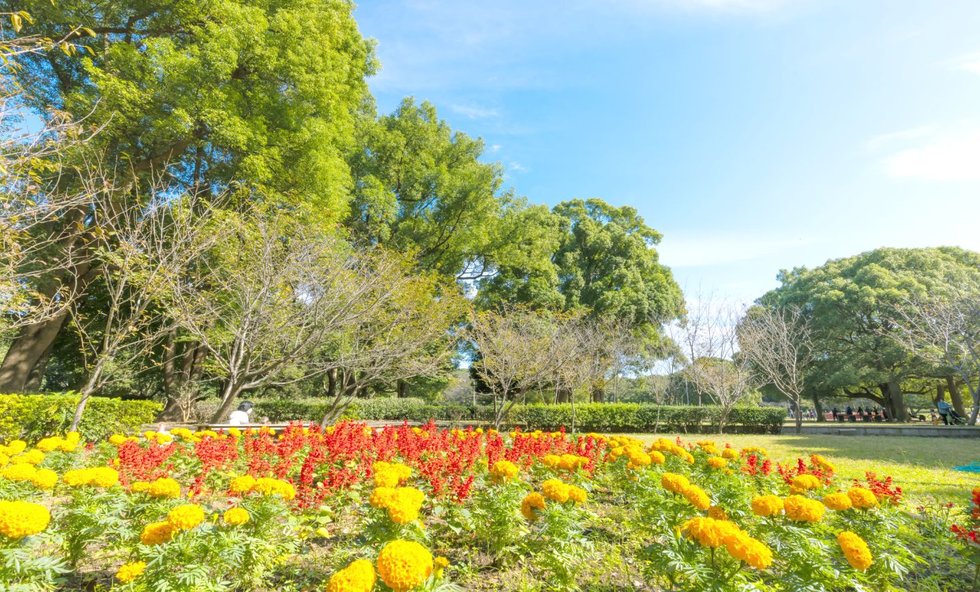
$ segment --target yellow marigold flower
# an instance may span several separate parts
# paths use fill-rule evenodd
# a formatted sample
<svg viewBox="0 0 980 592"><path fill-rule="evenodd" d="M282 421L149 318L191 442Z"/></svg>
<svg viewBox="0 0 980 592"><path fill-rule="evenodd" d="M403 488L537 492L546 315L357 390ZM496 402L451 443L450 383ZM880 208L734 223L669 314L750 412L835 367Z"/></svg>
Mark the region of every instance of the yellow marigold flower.
<svg viewBox="0 0 980 592"><path fill-rule="evenodd" d="M168 542L172 539L175 532L174 527L167 521L161 521L147 524L142 531L140 539L143 545L156 545Z"/></svg>
<svg viewBox="0 0 980 592"><path fill-rule="evenodd" d="M710 498L704 490L697 486L692 484L683 490L682 494L688 501L691 505L700 510L706 510L711 506Z"/></svg>
<svg viewBox="0 0 980 592"><path fill-rule="evenodd" d="M39 450L46 453L58 449L61 443L61 437L48 437L42 439L35 444L35 447Z"/></svg>
<svg viewBox="0 0 980 592"><path fill-rule="evenodd" d="M108 438L108 442L116 446L120 446L127 441L127 437L121 434L113 434Z"/></svg>
<svg viewBox="0 0 980 592"><path fill-rule="evenodd" d="M570 495L570 486L557 479L548 479L541 484L542 494L548 499L561 503L568 502Z"/></svg>
<svg viewBox="0 0 980 592"><path fill-rule="evenodd" d="M559 459L557 468L568 471L576 471L580 468L588 464L589 458L573 454L563 454Z"/></svg>
<svg viewBox="0 0 980 592"><path fill-rule="evenodd" d="M40 489L52 489L58 481L58 476L55 471L48 469L38 469L30 479L33 484Z"/></svg>
<svg viewBox="0 0 980 592"><path fill-rule="evenodd" d="M550 468L557 468L562 459L559 455L551 454L545 454L541 459L542 464Z"/></svg>
<svg viewBox="0 0 980 592"><path fill-rule="evenodd" d="M167 521L176 531L186 530L190 530L198 526L205 520L205 512L198 504L184 504L171 509L167 516Z"/></svg>
<svg viewBox="0 0 980 592"><path fill-rule="evenodd" d="M569 485L569 500L575 503L584 503L587 499L588 494L586 490L582 488L573 485Z"/></svg>
<svg viewBox="0 0 980 592"><path fill-rule="evenodd" d="M722 450L722 457L729 460L736 460L740 457L738 451L732 448L726 448Z"/></svg>
<svg viewBox="0 0 980 592"><path fill-rule="evenodd" d="M296 493L294 486L287 481L273 478L263 477L256 480L251 491L267 495L278 495L287 500L295 499Z"/></svg>
<svg viewBox="0 0 980 592"><path fill-rule="evenodd" d="M378 461L373 464L375 487L395 487L407 480L411 475L411 468L406 465L399 463L390 463L383 461Z"/></svg>
<svg viewBox="0 0 980 592"><path fill-rule="evenodd" d="M546 502L544 497L538 492L531 492L522 500L521 507L521 513L527 520L532 521L536 520L537 518L536 510L543 510L546 506Z"/></svg>
<svg viewBox="0 0 980 592"><path fill-rule="evenodd" d="M791 483L791 489L797 492L801 492L819 488L821 484L820 480L815 476L808 474L801 474L794 477Z"/></svg>
<svg viewBox="0 0 980 592"><path fill-rule="evenodd" d="M370 592L374 588L376 580L376 576L374 568L371 562L366 559L361 559L353 562L345 568L334 574L330 579L327 586L327 592Z"/></svg>
<svg viewBox="0 0 980 592"><path fill-rule="evenodd" d="M25 441L17 439L10 442L7 446L7 455L13 456L21 453L27 448L27 444Z"/></svg>
<svg viewBox="0 0 980 592"><path fill-rule="evenodd" d="M181 494L181 488L179 483L175 479L165 477L159 478L151 482L133 482L131 489L133 492L144 493L156 498L167 499L179 498Z"/></svg>
<svg viewBox="0 0 980 592"><path fill-rule="evenodd" d="M108 488L113 486L119 482L119 475L117 471L110 467L97 467L95 468L81 469L71 470L64 473L62 477L63 482L72 487L89 486Z"/></svg>
<svg viewBox="0 0 980 592"><path fill-rule="evenodd" d="M760 541L751 537L746 533L740 531L736 536L726 543L726 550L735 558L745 562L752 567L760 570L768 568L771 564L773 560L773 556L772 552L767 545Z"/></svg>
<svg viewBox="0 0 980 592"><path fill-rule="evenodd" d="M44 461L45 455L41 450L33 449L12 458L11 462L19 464L24 464L37 465Z"/></svg>
<svg viewBox="0 0 980 592"><path fill-rule="evenodd" d="M143 574L146 568L146 563L142 561L137 561L124 564L120 567L116 573L116 579L120 582L125 584L133 581L141 575Z"/></svg>
<svg viewBox="0 0 980 592"><path fill-rule="evenodd" d="M860 509L870 509L878 506L878 501L873 492L868 489L860 487L855 487L846 492L852 503L853 507Z"/></svg>
<svg viewBox="0 0 980 592"><path fill-rule="evenodd" d="M7 466L0 472L0 476L8 480L16 482L23 482L32 481L38 470L33 465L27 464L12 464Z"/></svg>
<svg viewBox="0 0 980 592"><path fill-rule="evenodd" d="M397 592L402 592L410 590L420 585L427 580L432 573L434 566L433 558L428 549L416 542L412 541L396 540L385 545L377 559L378 573L386 585Z"/></svg>
<svg viewBox="0 0 980 592"><path fill-rule="evenodd" d="M850 509L853 505L850 497L845 493L838 493L830 493L822 499L825 506L832 510L839 511Z"/></svg>
<svg viewBox="0 0 980 592"><path fill-rule="evenodd" d="M719 506L713 505L708 508L708 516L717 520L728 520L728 516L724 509Z"/></svg>
<svg viewBox="0 0 980 592"><path fill-rule="evenodd" d="M444 556L437 556L434 561L434 573L437 578L441 578L445 569L450 565L450 561Z"/></svg>
<svg viewBox="0 0 980 592"><path fill-rule="evenodd" d="M236 508L231 508L225 511L222 517L223 522L227 525L234 526L242 525L250 521L250 516L248 511L243 508L235 507Z"/></svg>
<svg viewBox="0 0 980 592"><path fill-rule="evenodd" d="M664 455L660 452L655 450L648 453L652 464L661 465L665 463L666 459Z"/></svg>
<svg viewBox="0 0 980 592"><path fill-rule="evenodd" d="M686 536L695 540L704 547L715 548L722 546L727 538L733 534L737 528L736 524L729 522L700 516L688 520L682 525L681 530Z"/></svg>
<svg viewBox="0 0 980 592"><path fill-rule="evenodd" d="M683 475L672 473L664 473L661 479L661 483L664 488L670 492L679 494L683 492L686 488L690 486L690 481Z"/></svg>
<svg viewBox="0 0 980 592"><path fill-rule="evenodd" d="M0 534L10 539L19 539L39 533L45 529L50 522L51 516L47 508L39 504L22 501L0 501Z"/></svg>
<svg viewBox="0 0 980 592"><path fill-rule="evenodd" d="M239 495L250 492L256 483L256 479L249 475L244 475L232 479L229 485L229 489L231 493Z"/></svg>
<svg viewBox="0 0 980 592"><path fill-rule="evenodd" d="M727 467L728 462L725 458L717 456L713 456L708 458L707 463L710 468L715 469L721 469Z"/></svg>
<svg viewBox="0 0 980 592"><path fill-rule="evenodd" d="M507 481L516 477L519 472L519 468L512 462L505 460L499 460L492 465L489 472L493 478L499 481Z"/></svg>
<svg viewBox="0 0 980 592"><path fill-rule="evenodd" d="M810 457L811 463L819 467L825 471L831 472L835 472L835 466L826 459L820 455L816 454L812 454Z"/></svg>
<svg viewBox="0 0 980 592"><path fill-rule="evenodd" d="M372 506L379 508L387 508L390 503L391 498L394 496L394 487L376 487L372 493L369 502Z"/></svg>
<svg viewBox="0 0 980 592"><path fill-rule="evenodd" d="M759 516L766 517L777 515L781 513L784 507L783 500L779 497L775 495L765 495L753 498L751 505L753 513Z"/></svg>
<svg viewBox="0 0 980 592"><path fill-rule="evenodd" d="M784 502L784 506L787 517L794 521L811 522L817 522L821 520L826 510L825 506L820 502L798 495L789 495Z"/></svg>
<svg viewBox="0 0 980 592"><path fill-rule="evenodd" d="M412 487L399 487L394 489L394 493L389 500L387 508L389 518L394 522L398 524L405 524L418 520L421 507L424 500L424 493L419 489Z"/></svg>
<svg viewBox="0 0 980 592"><path fill-rule="evenodd" d="M680 448L677 454L683 460L689 464L693 464L695 461L695 457L688 452Z"/></svg>
<svg viewBox="0 0 980 592"><path fill-rule="evenodd" d="M855 569L862 571L866 571L873 561L872 556L869 548L865 541L857 534L849 531L843 531L837 535L838 542L849 564Z"/></svg>

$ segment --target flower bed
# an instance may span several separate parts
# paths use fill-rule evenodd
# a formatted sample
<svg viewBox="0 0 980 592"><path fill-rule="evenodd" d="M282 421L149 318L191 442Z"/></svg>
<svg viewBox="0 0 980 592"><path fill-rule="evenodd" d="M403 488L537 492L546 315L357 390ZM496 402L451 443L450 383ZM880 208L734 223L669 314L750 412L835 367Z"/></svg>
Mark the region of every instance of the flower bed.
<svg viewBox="0 0 980 592"><path fill-rule="evenodd" d="M860 483L840 480L831 462L817 455L788 464L775 463L761 448L735 449L709 441L657 440L650 446L628 437L591 434L572 438L562 432L502 433L403 426L374 429L346 421L325 430L295 424L278 437L268 430L125 435L87 444L76 434L39 440L34 446L12 440L0 452L0 582L29 589L202 590L325 590L334 591L470 589L815 590L968 590L975 570L980 492L973 491L973 515L952 503L908 508L899 486L870 472Z"/></svg>

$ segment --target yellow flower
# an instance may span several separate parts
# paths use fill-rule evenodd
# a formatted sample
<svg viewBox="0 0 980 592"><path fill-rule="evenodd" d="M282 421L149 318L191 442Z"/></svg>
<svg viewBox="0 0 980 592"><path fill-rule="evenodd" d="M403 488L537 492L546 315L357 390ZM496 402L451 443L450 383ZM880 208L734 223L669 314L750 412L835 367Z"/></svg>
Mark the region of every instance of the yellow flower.
<svg viewBox="0 0 980 592"><path fill-rule="evenodd" d="M177 531L186 530L190 530L201 524L205 519L205 512L198 504L184 504L171 509L167 516L167 522Z"/></svg>
<svg viewBox="0 0 980 592"><path fill-rule="evenodd" d="M445 569L450 565L450 561L444 556L437 556L434 561L434 573L437 578L441 578Z"/></svg>
<svg viewBox="0 0 980 592"><path fill-rule="evenodd" d="M661 452L653 450L648 453L651 459L652 464L662 465L666 462L666 457Z"/></svg>
<svg viewBox="0 0 980 592"><path fill-rule="evenodd" d="M175 533L174 527L167 521L161 521L148 524L144 527L140 537L141 541L144 545L157 545L170 541Z"/></svg>
<svg viewBox="0 0 980 592"><path fill-rule="evenodd" d="M726 550L734 557L746 563L752 567L760 570L768 568L771 564L773 560L773 555L769 547L762 542L749 536L742 531L726 544Z"/></svg>
<svg viewBox="0 0 980 592"><path fill-rule="evenodd" d="M18 539L36 534L44 530L50 522L51 516L47 508L39 504L22 501L0 501L0 534L10 539Z"/></svg>
<svg viewBox="0 0 980 592"><path fill-rule="evenodd" d="M832 510L839 511L850 509L853 505L850 497L845 493L838 493L830 493L822 499L825 506Z"/></svg>
<svg viewBox="0 0 980 592"><path fill-rule="evenodd" d="M561 503L567 502L571 494L569 485L557 479L548 479L541 484L542 494L548 499Z"/></svg>
<svg viewBox="0 0 980 592"><path fill-rule="evenodd" d="M33 449L12 458L10 462L14 463L36 465L40 464L45 458L44 452L37 449Z"/></svg>
<svg viewBox="0 0 980 592"><path fill-rule="evenodd" d="M795 493L800 493L805 491L819 488L821 484L820 480L815 476L808 474L801 474L794 477L791 483L791 490Z"/></svg>
<svg viewBox="0 0 980 592"><path fill-rule="evenodd" d="M852 503L853 507L860 509L870 509L878 506L878 501L873 492L865 488L855 487L849 490L847 494Z"/></svg>
<svg viewBox="0 0 980 592"><path fill-rule="evenodd" d="M229 489L231 493L238 495L250 492L256 483L256 479L249 475L244 475L232 479L229 485Z"/></svg>
<svg viewBox="0 0 980 592"><path fill-rule="evenodd" d="M682 495L696 508L700 510L706 510L711 506L710 498L704 490L694 484L690 485L682 491Z"/></svg>
<svg viewBox="0 0 980 592"><path fill-rule="evenodd" d="M736 460L740 457L738 451L733 448L725 448L722 452L722 457L729 460Z"/></svg>
<svg viewBox="0 0 980 592"><path fill-rule="evenodd" d="M22 440L13 440L6 446L7 450L7 454L11 456L19 454L23 452L27 447L27 443Z"/></svg>
<svg viewBox="0 0 980 592"><path fill-rule="evenodd" d="M374 463L372 467L374 472L374 482L376 487L395 487L407 480L411 475L411 468L406 465L399 463L390 463L383 461L379 461Z"/></svg>
<svg viewBox="0 0 980 592"><path fill-rule="evenodd" d="M7 466L0 472L0 476L8 480L16 482L25 482L33 480L38 470L33 465L27 464L12 464Z"/></svg>
<svg viewBox="0 0 980 592"><path fill-rule="evenodd" d="M114 486L119 481L119 475L117 471L110 467L95 467L97 468L79 469L71 470L64 473L62 477L63 482L72 487L91 486L106 488Z"/></svg>
<svg viewBox="0 0 980 592"><path fill-rule="evenodd" d="M575 503L584 503L587 499L588 494L586 490L582 488L573 485L569 485L569 500Z"/></svg>
<svg viewBox="0 0 980 592"><path fill-rule="evenodd" d="M863 572L869 568L873 561L871 553L865 541L858 534L848 531L843 531L837 535L838 542L849 564L855 569Z"/></svg>
<svg viewBox="0 0 980 592"><path fill-rule="evenodd" d="M826 510L825 506L820 502L798 495L789 495L784 502L784 506L787 517L794 521L811 522L817 522L821 520Z"/></svg>
<svg viewBox="0 0 980 592"><path fill-rule="evenodd" d="M31 482L40 489L52 489L58 481L58 476L55 471L48 469L38 469L31 478Z"/></svg>
<svg viewBox="0 0 980 592"><path fill-rule="evenodd" d="M46 453L58 449L61 443L61 437L48 437L40 440L36 443L35 447L39 450Z"/></svg>
<svg viewBox="0 0 980 592"><path fill-rule="evenodd" d="M248 522L250 518L248 511L243 508L235 507L236 508L231 508L224 512L222 519L225 524L232 526L242 525Z"/></svg>
<svg viewBox="0 0 980 592"><path fill-rule="evenodd" d="M296 493L294 486L287 481L273 478L263 477L256 480L251 490L265 495L278 495L287 500L295 499Z"/></svg>
<svg viewBox="0 0 980 592"><path fill-rule="evenodd" d="M180 498L181 492L180 484L175 479L163 477L165 478L159 478L151 482L134 482L131 488L133 492L144 493L152 497L166 499Z"/></svg>
<svg viewBox="0 0 980 592"><path fill-rule="evenodd" d="M113 434L108 438L108 442L116 446L119 446L128 441L127 437L121 434Z"/></svg>
<svg viewBox="0 0 980 592"><path fill-rule="evenodd" d="M371 562L366 559L361 559L353 562L345 568L334 574L330 579L327 586L327 592L370 592L374 588L376 580L376 576L374 568Z"/></svg>
<svg viewBox="0 0 980 592"><path fill-rule="evenodd" d="M728 520L727 514L722 507L713 505L708 508L708 516L717 520Z"/></svg>
<svg viewBox="0 0 980 592"><path fill-rule="evenodd" d="M719 469L727 467L728 462L725 458L717 456L713 456L708 458L707 463L710 468L715 469Z"/></svg>
<svg viewBox="0 0 980 592"><path fill-rule="evenodd" d="M541 510L545 508L546 504L545 498L539 493L535 492L531 492L522 500L521 507L521 513L527 520L532 521L536 520L537 518L536 510Z"/></svg>
<svg viewBox="0 0 980 592"><path fill-rule="evenodd" d="M141 575L143 574L146 568L146 563L142 561L137 561L124 564L119 568L116 574L116 579L122 583L128 583L133 581Z"/></svg>
<svg viewBox="0 0 980 592"><path fill-rule="evenodd" d="M664 488L670 492L679 494L683 492L690 484L689 480L683 475L672 473L664 473L661 479L661 483Z"/></svg>
<svg viewBox="0 0 980 592"><path fill-rule="evenodd" d="M725 547L729 554L757 569L766 569L772 562L772 552L765 544L751 537L732 522L708 517L696 517L687 521L682 525L681 530L685 535L697 541L700 545L711 548Z"/></svg>
<svg viewBox="0 0 980 592"><path fill-rule="evenodd" d="M516 477L519 472L519 468L512 462L505 460L499 460L492 465L489 472L494 479L502 482L510 480Z"/></svg>
<svg viewBox="0 0 980 592"><path fill-rule="evenodd" d="M402 592L413 589L425 582L432 573L434 566L433 557L427 549L418 543L413 541L396 540L385 545L377 559L378 573L386 585L397 592Z"/></svg>
<svg viewBox="0 0 980 592"><path fill-rule="evenodd" d="M833 464L832 464L820 455L816 454L812 454L810 458L812 464L819 467L823 470L827 472L835 472L835 468Z"/></svg>
<svg viewBox="0 0 980 592"><path fill-rule="evenodd" d="M764 517L774 516L782 512L784 507L783 500L777 496L773 495L766 495L753 498L751 505L754 514Z"/></svg>

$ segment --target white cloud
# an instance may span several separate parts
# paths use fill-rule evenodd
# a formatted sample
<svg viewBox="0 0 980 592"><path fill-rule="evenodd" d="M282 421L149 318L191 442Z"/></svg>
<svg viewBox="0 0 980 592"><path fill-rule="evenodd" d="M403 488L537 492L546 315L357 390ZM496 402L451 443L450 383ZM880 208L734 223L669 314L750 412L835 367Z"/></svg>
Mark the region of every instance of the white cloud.
<svg viewBox="0 0 980 592"><path fill-rule="evenodd" d="M952 69L965 71L980 75L980 52L959 57L951 63Z"/></svg>
<svg viewBox="0 0 980 592"><path fill-rule="evenodd" d="M980 181L980 129L974 128L967 131L936 133L929 134L919 145L895 152L883 159L882 163L887 174L893 177L918 179L934 181Z"/></svg>
<svg viewBox="0 0 980 592"><path fill-rule="evenodd" d="M514 172L518 173L527 172L529 169L518 162L512 160L508 165L508 169Z"/></svg>
<svg viewBox="0 0 980 592"><path fill-rule="evenodd" d="M495 118L500 115L498 110L493 108L470 104L451 104L449 107L450 110L469 119L482 119Z"/></svg>
<svg viewBox="0 0 980 592"><path fill-rule="evenodd" d="M910 141L925 137L934 132L936 128L931 125L927 125L878 135L868 140L867 145L868 150L875 152L889 146L894 147L895 144L907 143Z"/></svg>

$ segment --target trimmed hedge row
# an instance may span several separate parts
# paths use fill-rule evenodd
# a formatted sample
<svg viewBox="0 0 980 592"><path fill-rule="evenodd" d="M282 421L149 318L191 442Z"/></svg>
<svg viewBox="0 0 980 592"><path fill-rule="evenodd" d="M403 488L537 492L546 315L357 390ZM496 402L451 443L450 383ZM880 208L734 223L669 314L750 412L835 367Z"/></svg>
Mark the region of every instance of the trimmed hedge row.
<svg viewBox="0 0 980 592"><path fill-rule="evenodd" d="M568 404L514 406L506 423L532 429L553 430L562 427L570 428L574 424L577 431L588 432L677 432L692 433L716 431L721 414L721 407L700 406L663 406L635 403L586 403L573 406ZM425 422L430 419L460 422L473 421L488 422L493 420L493 408L489 406L437 405L427 404L419 399L369 399L351 401L342 418L349 419ZM270 420L279 422L295 420L320 421L331 405L327 402L312 400L271 400L256 402L257 417L268 416ZM779 433L786 415L783 408L746 407L732 409L725 426L734 432L753 433Z"/></svg>
<svg viewBox="0 0 980 592"><path fill-rule="evenodd" d="M32 395L0 394L0 440L5 441L18 438L33 441L49 435L64 434L70 426L80 395L76 393L57 393ZM78 430L86 440L103 439L116 432L130 433L139 430L142 424L151 423L162 408L162 404L154 401L91 397Z"/></svg>

